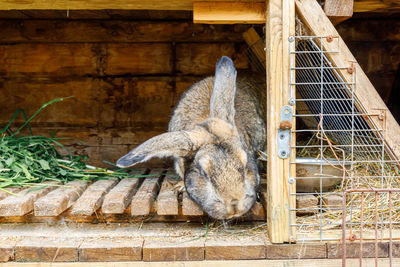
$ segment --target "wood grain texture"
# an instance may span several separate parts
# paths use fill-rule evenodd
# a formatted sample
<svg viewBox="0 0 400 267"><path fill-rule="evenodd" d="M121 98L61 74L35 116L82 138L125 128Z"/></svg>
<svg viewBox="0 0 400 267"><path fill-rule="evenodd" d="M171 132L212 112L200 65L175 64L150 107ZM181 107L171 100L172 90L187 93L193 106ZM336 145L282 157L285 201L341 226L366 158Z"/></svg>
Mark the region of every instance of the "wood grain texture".
<svg viewBox="0 0 400 267"><path fill-rule="evenodd" d="M267 244L266 249L267 259L308 259L306 258L315 259L322 259L327 257L327 251L326 244L320 244L307 243L303 244L289 244L277 245Z"/></svg>
<svg viewBox="0 0 400 267"><path fill-rule="evenodd" d="M18 107L24 107L26 114L32 114L37 110L45 103L57 97L75 96L73 99L69 99L47 107L43 112L32 121L32 126L84 126L89 128L94 127L97 123L99 115L98 105L96 102L96 93L95 88L99 87L98 82L91 78L80 78L72 79L60 78L56 79L38 78L34 80L22 80L14 78L4 80L0 79L1 90L0 91L0 96L2 108L0 114L0 123L6 123ZM16 122L20 123L24 121L22 116L18 116Z"/></svg>
<svg viewBox="0 0 400 267"><path fill-rule="evenodd" d="M132 199L131 206L131 216L137 216L147 215L149 214L161 182L163 177L161 174L162 170L153 169L149 174L156 174L156 177L147 177L142 184Z"/></svg>
<svg viewBox="0 0 400 267"><path fill-rule="evenodd" d="M102 212L106 214L119 214L123 213L131 201L132 197L136 192L138 187L143 180L143 178L125 178L118 183L105 197L102 206ZM139 175L144 173L136 172L132 175Z"/></svg>
<svg viewBox="0 0 400 267"><path fill-rule="evenodd" d="M49 193L45 196L41 198L34 203L34 216L57 216L67 209L80 197L83 192L87 187L87 182L78 180L69 182L63 186L56 189Z"/></svg>
<svg viewBox="0 0 400 267"><path fill-rule="evenodd" d="M375 89L364 72L358 64L356 60L332 24L326 16L321 8L316 1L310 0L304 0L302 1L296 0L296 7L301 18L307 27L311 30L312 34L319 36L326 36L330 35L339 37L337 41L330 43L324 40L323 45L324 49L328 51L333 51L339 49L338 53L329 54L329 58L333 65L339 67L347 67L354 63L355 69L355 76L356 86L354 91L356 97L360 102L362 106L360 108L365 110L367 114L372 114L377 113L377 110L385 110L385 119L384 126L377 116L371 116L372 122L379 128L385 128L384 137L387 144L394 154L396 158L400 158L400 127ZM344 70L340 70L340 74L346 82L352 82L353 77Z"/></svg>
<svg viewBox="0 0 400 267"><path fill-rule="evenodd" d="M1 10L53 10L58 11L57 17L62 18L66 17L65 10L103 10L101 9L118 10L193 10L193 4L196 0L173 0L160 2L156 0L145 1L137 0L133 0L128 2L121 0L110 1L102 0L92 0L84 1L64 0L55 2L50 0L33 0L28 2L24 1L8 1L3 3L0 7ZM354 12L396 12L400 9L397 0L355 0L354 5ZM247 2L251 3L264 2L259 0L242 0L239 2ZM227 2L227 0L204 0L202 1L219 2Z"/></svg>
<svg viewBox="0 0 400 267"><path fill-rule="evenodd" d="M7 188L2 188L0 191L0 200L1 200L13 194L9 194L12 193L17 193L22 190L22 187L5 187Z"/></svg>
<svg viewBox="0 0 400 267"><path fill-rule="evenodd" d="M290 233L289 216L295 216L295 214L289 214L289 200L291 208L295 206L293 198L289 198L289 186L292 186L291 192L295 192L294 185L289 185L288 182L289 173L295 168L290 164L291 158L283 159L278 157L277 138L280 121L280 111L283 106L288 104L289 100L289 92L294 89L289 87L289 55L288 50L289 44L288 40L290 35L294 35L295 18L294 5L294 1L288 1L272 0L267 2L266 42L267 60L266 58L267 74L267 133L268 155L267 190L267 212L268 232L272 243L279 243L288 242L294 229ZM295 153L291 152L291 157L295 157Z"/></svg>
<svg viewBox="0 0 400 267"><path fill-rule="evenodd" d="M296 210L296 214L300 215L301 214L313 214L319 210L318 202L318 198L316 196L309 194L311 195L296 195Z"/></svg>
<svg viewBox="0 0 400 267"><path fill-rule="evenodd" d="M353 8L354 0L325 0L324 7L324 11L333 24L334 25L336 25L352 17L353 13Z"/></svg>
<svg viewBox="0 0 400 267"><path fill-rule="evenodd" d="M145 44L136 43L132 44L107 44L107 56L105 60L104 73L108 75L137 74L170 74L172 71L172 48L170 44L166 43L151 43Z"/></svg>
<svg viewBox="0 0 400 267"><path fill-rule="evenodd" d="M193 19L194 23L219 24L232 24L236 23L249 24L263 24L265 21L265 7L264 3L252 3L230 2L193 2Z"/></svg>
<svg viewBox="0 0 400 267"><path fill-rule="evenodd" d="M82 195L74 204L71 209L71 215L89 216L96 212L98 208L100 208L102 204L105 194L117 183L118 179L112 178L108 180L100 180L90 185L87 189Z"/></svg>
<svg viewBox="0 0 400 267"><path fill-rule="evenodd" d="M207 44L197 43L180 43L176 45L176 67L179 72L183 74L202 75L209 75L215 73L215 65L218 59L223 55L228 56L233 59L236 69L248 69L248 62L245 53L247 46L243 45L237 45L230 43L211 43Z"/></svg>
<svg viewBox="0 0 400 267"><path fill-rule="evenodd" d="M342 258L342 243L327 243L327 258ZM352 243L346 243L346 258L358 258L360 254L359 242ZM363 242L362 249L363 247L362 256L364 258L375 258L375 243L371 241L372 242ZM388 242L378 242L378 258L384 258L388 257L388 253L389 249Z"/></svg>
<svg viewBox="0 0 400 267"><path fill-rule="evenodd" d="M163 182L161 186L160 191L157 198L157 214L160 215L178 215L178 188L176 188L177 181L174 178L166 177Z"/></svg>
<svg viewBox="0 0 400 267"><path fill-rule="evenodd" d="M224 237L218 236L220 237L208 239L205 243L205 260L234 260L239 259L243 260L248 259L261 259L266 257L265 250L265 244L263 239L258 237L238 238L228 237Z"/></svg>
<svg viewBox="0 0 400 267"><path fill-rule="evenodd" d="M15 258L15 247L16 241L4 240L0 240L0 263L3 262L13 261Z"/></svg>
<svg viewBox="0 0 400 267"><path fill-rule="evenodd" d="M264 67L265 67L266 61L266 57L264 47L264 43L263 41L254 28L255 27L251 27L250 29L243 33L243 37L247 44L253 52Z"/></svg>
<svg viewBox="0 0 400 267"><path fill-rule="evenodd" d="M50 191L55 189L55 186L51 185L59 185L61 182L46 182L39 186L44 186L46 187L36 190L32 190L32 188L28 188L18 192L18 196L12 195L0 201L0 216L22 216L32 211L34 207L34 202L41 197L45 195Z"/></svg>
<svg viewBox="0 0 400 267"><path fill-rule="evenodd" d="M80 245L79 250L79 261L90 262L95 262L116 261L120 262L125 261L138 261L142 260L142 250L143 240L136 238L103 238L99 240L89 240L85 241Z"/></svg>
<svg viewBox="0 0 400 267"><path fill-rule="evenodd" d="M96 45L90 44L54 44L50 45L44 44L14 44L12 45L0 45L0 73L2 77L40 76L51 75L63 76L80 75L91 75L96 74Z"/></svg>
<svg viewBox="0 0 400 267"><path fill-rule="evenodd" d="M143 261L176 261L180 260L191 261L200 261L204 260L204 240L200 239L196 240L191 240L187 238L161 238L153 239L149 238L145 240L143 247Z"/></svg>
<svg viewBox="0 0 400 267"><path fill-rule="evenodd" d="M48 0L41 1L37 0L27 2L7 1L1 5L1 9L5 10L20 9L45 9L78 10L88 10L111 9L123 9L158 10L193 10L193 0L174 0L168 1L146 0L148 1L133 0L128 2L120 0L111 1L101 0L91 0L80 2L82 1L64 0L55 2ZM261 2L258 0L241 0L244 2ZM215 2L220 1L227 1L225 0L204 0L207 1L211 1Z"/></svg>
<svg viewBox="0 0 400 267"><path fill-rule="evenodd" d="M78 248L81 242L79 240L67 239L46 238L40 237L34 238L30 237L32 238L22 240L18 242L15 247L15 261L46 262L74 262L78 261Z"/></svg>
<svg viewBox="0 0 400 267"><path fill-rule="evenodd" d="M354 3L354 12L399 12L400 10L400 3L396 0L383 0L385 1L377 0L355 0Z"/></svg>
<svg viewBox="0 0 400 267"><path fill-rule="evenodd" d="M99 20L55 20L43 19L42 16L40 20L31 19L27 20L0 20L0 27L2 30L0 33L0 40L4 43L94 43L139 43L178 42L243 42L242 33L247 30L249 26L245 25L206 25L194 24L189 21L160 21L148 20L144 21L126 20L109 20L105 19Z"/></svg>
<svg viewBox="0 0 400 267"><path fill-rule="evenodd" d="M202 209L191 199L189 197L187 193L185 192L183 192L182 201L182 213L183 215L192 216L199 216L204 215L204 213Z"/></svg>

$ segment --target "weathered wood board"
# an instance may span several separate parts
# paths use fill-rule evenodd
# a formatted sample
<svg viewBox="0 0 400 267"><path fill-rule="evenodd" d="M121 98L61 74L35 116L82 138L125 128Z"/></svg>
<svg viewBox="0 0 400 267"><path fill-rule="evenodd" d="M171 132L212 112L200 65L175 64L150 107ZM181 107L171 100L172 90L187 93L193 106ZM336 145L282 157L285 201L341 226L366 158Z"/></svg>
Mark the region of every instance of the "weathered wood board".
<svg viewBox="0 0 400 267"><path fill-rule="evenodd" d="M41 222L52 223L63 221L89 223L130 222L141 222L145 221L160 222L177 221L186 222L190 221L197 222L204 222L207 215L188 196L182 189L183 184L173 175L173 170L160 168L135 170L132 174L140 176L137 178L133 178L102 180L97 181L90 184L86 181L72 181L64 185L60 185L51 189L50 187L30 192L28 188L18 192L22 196L17 197L9 194L0 202L0 223L21 222L28 223ZM265 221L264 205L257 201L250 211L238 221Z"/></svg>

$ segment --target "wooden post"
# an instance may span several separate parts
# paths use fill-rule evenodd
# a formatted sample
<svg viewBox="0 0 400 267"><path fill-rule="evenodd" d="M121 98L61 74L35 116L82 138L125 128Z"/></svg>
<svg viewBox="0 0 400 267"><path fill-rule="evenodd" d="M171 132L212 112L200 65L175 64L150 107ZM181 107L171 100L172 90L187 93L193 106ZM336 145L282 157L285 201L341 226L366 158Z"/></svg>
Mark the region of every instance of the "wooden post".
<svg viewBox="0 0 400 267"><path fill-rule="evenodd" d="M267 132L268 154L267 177L267 217L269 238L272 243L281 243L291 241L290 235L295 233L289 231L289 185L295 187L288 183L290 164L290 158L282 159L278 156L278 149L277 145L278 131L280 123L280 112L282 107L289 104L289 92L291 88L289 84L289 45L295 45L289 42L289 36L294 36L295 30L295 21L294 0L270 0L266 2L267 9L266 20L266 58L267 80ZM295 201L291 201L292 205L295 205Z"/></svg>

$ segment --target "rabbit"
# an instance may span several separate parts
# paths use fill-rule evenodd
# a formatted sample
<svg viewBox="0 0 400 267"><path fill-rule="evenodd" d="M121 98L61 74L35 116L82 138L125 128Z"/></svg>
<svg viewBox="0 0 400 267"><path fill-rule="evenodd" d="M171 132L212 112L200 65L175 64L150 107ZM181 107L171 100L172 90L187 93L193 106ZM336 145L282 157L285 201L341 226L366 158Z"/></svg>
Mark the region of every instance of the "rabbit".
<svg viewBox="0 0 400 267"><path fill-rule="evenodd" d="M265 99L265 77L255 79L248 76L238 76L233 61L228 57L224 56L217 62L214 77L208 77L196 83L184 92L173 113L169 123L168 132L151 138L128 153L117 161L117 167L129 167L135 164L147 161L154 157L174 157L176 173L183 179L186 191L189 197L201 207L209 216L219 220L223 220L241 216L251 208L256 200L256 194L260 179L257 160L257 150L265 150L266 140Z"/></svg>

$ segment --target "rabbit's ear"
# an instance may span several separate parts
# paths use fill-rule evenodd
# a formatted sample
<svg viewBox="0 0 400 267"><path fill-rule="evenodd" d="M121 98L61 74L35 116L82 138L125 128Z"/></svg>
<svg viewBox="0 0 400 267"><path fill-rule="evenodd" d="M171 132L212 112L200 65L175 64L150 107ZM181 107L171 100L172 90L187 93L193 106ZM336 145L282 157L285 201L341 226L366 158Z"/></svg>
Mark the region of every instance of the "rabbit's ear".
<svg viewBox="0 0 400 267"><path fill-rule="evenodd" d="M236 77L237 73L233 61L228 57L224 56L216 63L216 68L213 89L210 102L210 118L216 118L221 119L230 123L234 125L235 110L234 106L236 90Z"/></svg>
<svg viewBox="0 0 400 267"><path fill-rule="evenodd" d="M138 163L147 161L154 157L162 158L165 157L173 157L177 158L182 157L186 157L199 148L203 144L211 142L213 137L203 128L197 127L190 131L185 131L169 132L153 137L129 152L129 153L122 157L117 162L117 166L122 168L129 167Z"/></svg>

